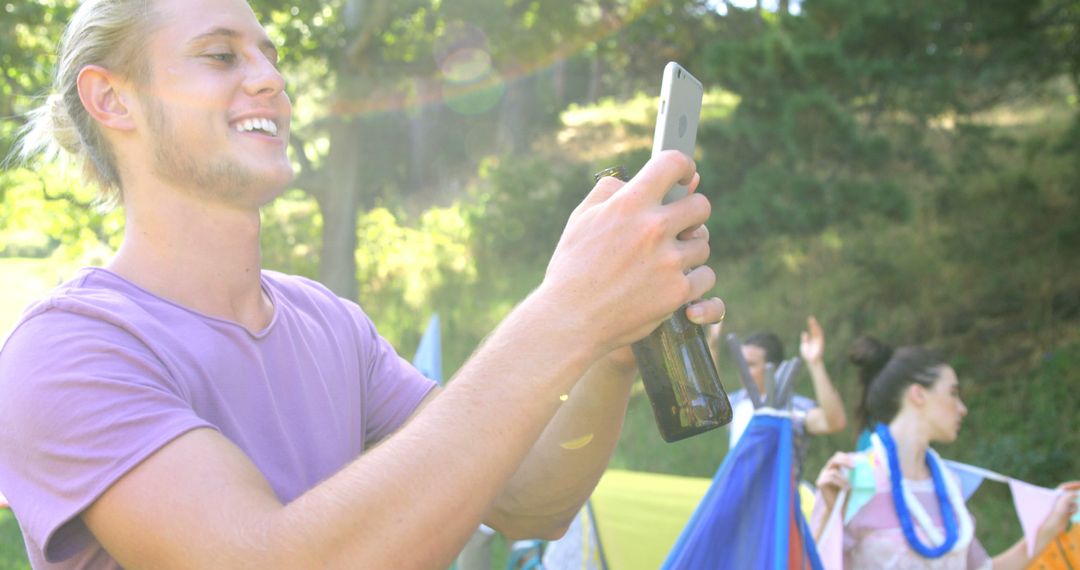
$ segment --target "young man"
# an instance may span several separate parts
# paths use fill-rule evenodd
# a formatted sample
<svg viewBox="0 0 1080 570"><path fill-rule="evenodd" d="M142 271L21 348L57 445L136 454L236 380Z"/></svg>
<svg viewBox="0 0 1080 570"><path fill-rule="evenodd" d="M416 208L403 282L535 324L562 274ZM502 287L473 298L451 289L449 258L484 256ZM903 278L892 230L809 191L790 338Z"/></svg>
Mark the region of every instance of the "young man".
<svg viewBox="0 0 1080 570"><path fill-rule="evenodd" d="M800 354L810 374L817 401L795 393L792 400L795 432L793 442L795 446L796 472L801 476L808 445L808 436L837 433L846 427L846 415L841 397L832 382L824 363L825 333L815 317L811 316L807 318L807 330L802 332L800 339ZM742 343L742 354L759 394L764 397L766 390L765 381L766 365L771 364L776 369L784 359L784 346L775 334L770 332L760 332L749 335ZM729 449L735 447L753 417L755 407L746 389L740 389L729 395L733 411L733 420L729 427ZM720 328L714 325L710 330L710 343L715 353L720 350Z"/></svg>
<svg viewBox="0 0 1080 570"><path fill-rule="evenodd" d="M360 309L311 281L260 270L259 209L286 188L293 176L286 153L291 106L275 63L276 51L244 0L85 0L71 21L58 59L57 94L37 117L27 152L53 140L85 161L89 176L119 195L127 215L124 244L107 268L89 268L29 309L0 352L0 488L9 498L36 568L445 568L482 520L510 536L558 537L592 490L614 448L636 369L627 345L643 337L672 311L710 290L716 278L708 266L707 199L695 194L666 206L660 201L671 184L699 182L692 161L674 152L650 161L629 184L603 178L571 215L542 282L494 331L441 394L392 351ZM708 299L686 309L696 323L716 322L725 311L720 299ZM585 447L559 445L592 435Z"/></svg>

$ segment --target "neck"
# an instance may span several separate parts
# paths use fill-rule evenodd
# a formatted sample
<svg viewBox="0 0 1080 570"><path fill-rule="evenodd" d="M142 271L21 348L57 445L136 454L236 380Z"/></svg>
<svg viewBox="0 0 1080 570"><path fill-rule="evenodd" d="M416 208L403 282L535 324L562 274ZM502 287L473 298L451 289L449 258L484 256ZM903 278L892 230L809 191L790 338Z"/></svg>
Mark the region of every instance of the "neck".
<svg viewBox="0 0 1080 570"><path fill-rule="evenodd" d="M153 293L205 314L239 323L253 332L267 326L274 309L261 288L260 216L257 208L243 209L161 187L152 192L125 194L126 221L124 243L108 268Z"/></svg>
<svg viewBox="0 0 1080 570"><path fill-rule="evenodd" d="M929 446L929 437L924 433L923 424L905 414L901 413L889 424L889 429L896 446L902 473L905 478L914 480L930 478L930 472L925 459L926 453Z"/></svg>

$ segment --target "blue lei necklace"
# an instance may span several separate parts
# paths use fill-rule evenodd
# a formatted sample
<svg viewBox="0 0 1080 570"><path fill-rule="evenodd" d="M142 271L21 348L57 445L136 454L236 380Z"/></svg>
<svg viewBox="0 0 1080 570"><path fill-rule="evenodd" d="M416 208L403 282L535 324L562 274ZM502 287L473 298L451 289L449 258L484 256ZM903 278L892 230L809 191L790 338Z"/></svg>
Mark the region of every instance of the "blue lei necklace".
<svg viewBox="0 0 1080 570"><path fill-rule="evenodd" d="M946 492L944 479L940 467L927 450L925 461L932 475L935 493L940 505L945 532L945 541L939 546L932 548L924 545L916 534L902 490L902 477L896 445L886 425L878 423L875 430L887 452L890 474L892 499L905 537L910 546L924 558L939 558L951 550L959 538L957 519L951 502Z"/></svg>

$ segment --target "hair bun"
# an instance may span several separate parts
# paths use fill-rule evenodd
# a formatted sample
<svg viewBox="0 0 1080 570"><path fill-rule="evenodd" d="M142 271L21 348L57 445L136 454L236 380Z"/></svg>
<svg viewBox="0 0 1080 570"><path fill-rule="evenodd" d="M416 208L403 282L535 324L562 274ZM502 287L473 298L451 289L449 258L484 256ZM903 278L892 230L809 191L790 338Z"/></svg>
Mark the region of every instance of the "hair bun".
<svg viewBox="0 0 1080 570"><path fill-rule="evenodd" d="M52 136L58 145L72 155L80 155L82 148L82 142L76 126L70 114L64 96L57 94L49 95L46 103L48 118L51 123Z"/></svg>
<svg viewBox="0 0 1080 570"><path fill-rule="evenodd" d="M848 352L849 360L864 371L861 376L865 379L873 377L887 364L893 353L893 348L869 336L860 336L853 341Z"/></svg>

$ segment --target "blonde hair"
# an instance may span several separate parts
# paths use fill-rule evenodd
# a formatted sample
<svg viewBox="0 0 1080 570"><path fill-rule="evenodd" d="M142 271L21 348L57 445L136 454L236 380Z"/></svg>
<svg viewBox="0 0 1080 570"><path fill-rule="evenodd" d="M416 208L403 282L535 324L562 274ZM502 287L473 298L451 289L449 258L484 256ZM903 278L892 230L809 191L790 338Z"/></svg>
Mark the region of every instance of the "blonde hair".
<svg viewBox="0 0 1080 570"><path fill-rule="evenodd" d="M17 151L20 158L26 161L40 154L48 160L68 158L80 169L85 182L99 186L101 202L111 205L119 203L122 193L121 181L114 154L99 126L83 105L78 92L78 76L86 65L99 65L141 85L149 81L150 67L143 54L145 41L155 26L150 7L153 0L85 0L75 12L68 24L60 43L52 89L43 105L29 113L27 125L23 129Z"/></svg>

